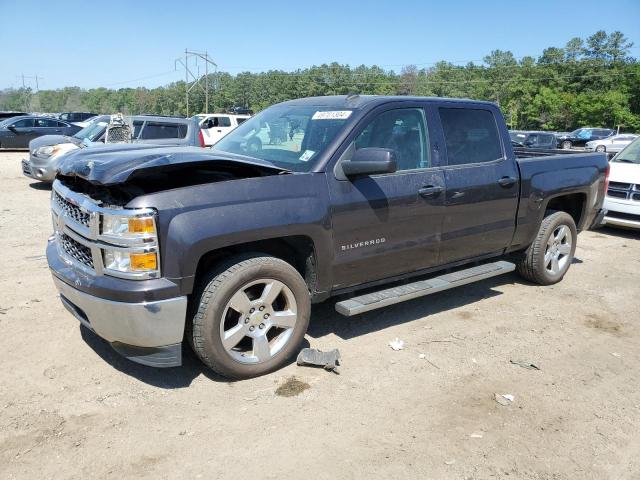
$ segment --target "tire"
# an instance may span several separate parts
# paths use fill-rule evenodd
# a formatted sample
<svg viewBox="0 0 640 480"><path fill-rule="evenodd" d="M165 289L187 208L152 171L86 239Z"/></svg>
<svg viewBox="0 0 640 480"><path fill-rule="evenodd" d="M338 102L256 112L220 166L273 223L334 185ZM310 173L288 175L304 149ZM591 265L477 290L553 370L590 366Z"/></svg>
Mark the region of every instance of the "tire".
<svg viewBox="0 0 640 480"><path fill-rule="evenodd" d="M550 285L560 282L570 267L575 252L577 237L577 230L573 218L565 212L554 212L545 217L533 242L525 252L524 256L517 264L518 273L527 280L540 285Z"/></svg>
<svg viewBox="0 0 640 480"><path fill-rule="evenodd" d="M219 374L234 379L244 379L266 374L281 368L298 350L308 327L311 306L308 288L300 274L289 264L277 258L260 254L236 257L206 275L194 297L191 310L194 314L191 327L187 330L193 350L203 363Z"/></svg>
<svg viewBox="0 0 640 480"><path fill-rule="evenodd" d="M572 142L567 140L566 140L561 143L561 148L567 150L572 148Z"/></svg>
<svg viewBox="0 0 640 480"><path fill-rule="evenodd" d="M597 152L603 153L601 152L606 152L606 147L604 145L600 145L595 148L596 153Z"/></svg>

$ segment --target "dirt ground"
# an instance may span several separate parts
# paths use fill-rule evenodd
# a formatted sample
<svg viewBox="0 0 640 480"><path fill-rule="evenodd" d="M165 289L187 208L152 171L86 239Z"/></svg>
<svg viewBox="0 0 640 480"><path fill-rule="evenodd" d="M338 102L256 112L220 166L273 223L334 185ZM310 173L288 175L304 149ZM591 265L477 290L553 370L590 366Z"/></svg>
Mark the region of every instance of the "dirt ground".
<svg viewBox="0 0 640 480"><path fill-rule="evenodd" d="M314 307L308 343L322 349L339 348L344 362L340 375L293 365L266 377L230 383L209 373L188 353L183 367L163 370L136 365L118 357L105 342L80 327L58 300L43 254L50 231L49 189L22 176L19 161L25 154L0 152L0 479L175 478L303 478L326 479L375 478L466 479L640 479L640 234L611 228L580 234L575 263L561 284L550 287L532 286L512 274L352 318L338 316L331 302ZM387 343L397 337L407 342L404 350L394 352ZM541 370L524 368L509 362L521 360L537 365ZM513 403L499 396L503 406L494 399L494 394L513 394Z"/></svg>

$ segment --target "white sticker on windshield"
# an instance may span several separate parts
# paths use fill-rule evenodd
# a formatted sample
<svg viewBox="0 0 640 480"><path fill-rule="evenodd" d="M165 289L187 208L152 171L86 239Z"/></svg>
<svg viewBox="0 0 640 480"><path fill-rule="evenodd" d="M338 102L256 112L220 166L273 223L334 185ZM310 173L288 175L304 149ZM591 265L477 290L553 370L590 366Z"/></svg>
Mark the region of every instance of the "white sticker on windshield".
<svg viewBox="0 0 640 480"><path fill-rule="evenodd" d="M316 111L312 117L312 120L340 120L347 119L351 115L352 111L346 110L348 111Z"/></svg>
<svg viewBox="0 0 640 480"><path fill-rule="evenodd" d="M309 150L305 150L303 154L299 157L300 160L306 162L312 158L312 157L315 153L315 151Z"/></svg>

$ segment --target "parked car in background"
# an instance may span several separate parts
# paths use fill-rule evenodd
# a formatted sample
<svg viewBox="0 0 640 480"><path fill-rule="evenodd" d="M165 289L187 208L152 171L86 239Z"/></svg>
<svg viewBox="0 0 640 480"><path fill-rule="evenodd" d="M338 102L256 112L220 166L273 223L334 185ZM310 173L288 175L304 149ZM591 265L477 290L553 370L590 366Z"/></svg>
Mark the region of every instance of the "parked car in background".
<svg viewBox="0 0 640 480"><path fill-rule="evenodd" d="M71 136L57 135L41 137L32 141L29 145L30 154L28 159L22 160L22 169L24 176L46 182L51 182L55 176L58 161L71 151L81 148L98 146L104 144L107 129L111 116L106 114L95 118L88 126ZM133 133L132 143L137 143L172 146L194 146L205 147L204 140L197 119L191 119L156 116L140 115L140 116L125 117L130 121L133 128Z"/></svg>
<svg viewBox="0 0 640 480"><path fill-rule="evenodd" d="M556 149L557 145L556 137L553 133L533 131L510 131L509 133L512 143L516 146L538 149Z"/></svg>
<svg viewBox="0 0 640 480"><path fill-rule="evenodd" d="M590 141L585 144L585 149L588 151L595 151L600 152L615 153L619 152L636 139L639 135L631 134L620 134L602 139Z"/></svg>
<svg viewBox="0 0 640 480"><path fill-rule="evenodd" d="M584 147L588 141L603 139L613 135L616 133L614 130L605 128L595 128L587 127L577 129L567 135L562 135L556 136L558 145L561 149L570 149L576 147Z"/></svg>
<svg viewBox="0 0 640 480"><path fill-rule="evenodd" d="M248 119L251 115L219 114L204 114L195 116L199 119L200 127L202 131L205 145L209 147L213 145L243 122Z"/></svg>
<svg viewBox="0 0 640 480"><path fill-rule="evenodd" d="M228 113L240 115L253 115L253 110L252 110L247 107L236 106L229 109L228 108Z"/></svg>
<svg viewBox="0 0 640 480"><path fill-rule="evenodd" d="M637 138L610 161L610 170L609 183L603 207L607 210L603 224L640 229L640 138Z"/></svg>
<svg viewBox="0 0 640 480"><path fill-rule="evenodd" d="M98 115L97 113L85 112L64 112L57 117L61 120L73 123L83 122L89 119Z"/></svg>
<svg viewBox="0 0 640 480"><path fill-rule="evenodd" d="M28 114L24 112L3 111L0 111L0 121L5 119L12 118L18 116L23 116Z"/></svg>
<svg viewBox="0 0 640 480"><path fill-rule="evenodd" d="M52 118L29 116L20 116L7 119L0 123L0 148L27 148L31 140L40 136L53 134L68 135L73 135L82 128L69 123Z"/></svg>

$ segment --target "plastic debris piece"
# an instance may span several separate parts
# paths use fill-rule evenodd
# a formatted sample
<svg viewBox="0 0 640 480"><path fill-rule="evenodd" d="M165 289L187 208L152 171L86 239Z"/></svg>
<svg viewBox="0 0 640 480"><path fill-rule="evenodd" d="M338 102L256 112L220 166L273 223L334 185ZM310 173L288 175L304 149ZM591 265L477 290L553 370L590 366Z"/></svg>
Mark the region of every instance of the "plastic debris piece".
<svg viewBox="0 0 640 480"><path fill-rule="evenodd" d="M422 353L420 354L419 355L419 359L426 359L426 355Z"/></svg>
<svg viewBox="0 0 640 480"><path fill-rule="evenodd" d="M396 337L395 339L389 342L389 346L395 351L398 351L404 349L404 341L401 340Z"/></svg>
<svg viewBox="0 0 640 480"><path fill-rule="evenodd" d="M515 398L512 394L500 394L496 393L495 395L494 393L494 400L499 404L503 406L507 406L514 402Z"/></svg>
<svg viewBox="0 0 640 480"><path fill-rule="evenodd" d="M451 465L455 464L456 461L452 459L453 460L448 460L444 462L447 465Z"/></svg>
<svg viewBox="0 0 640 480"><path fill-rule="evenodd" d="M319 350L311 348L303 348L300 352L297 358L297 365L302 366L317 366L322 367L327 370L338 374L337 367L341 365L341 357L338 349L335 349L328 352L323 352Z"/></svg>
<svg viewBox="0 0 640 480"><path fill-rule="evenodd" d="M538 366L527 360L510 360L510 363L516 365L523 367L521 368L536 370L541 370Z"/></svg>
<svg viewBox="0 0 640 480"><path fill-rule="evenodd" d="M468 436L471 438L483 438L483 433L481 432L474 432Z"/></svg>
<svg viewBox="0 0 640 480"><path fill-rule="evenodd" d="M619 358L622 356L619 353L615 352L611 352L611 355L617 358Z"/></svg>

